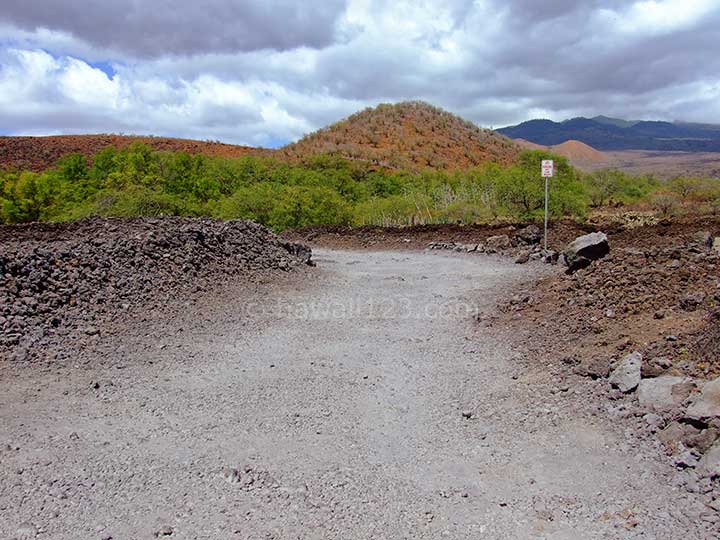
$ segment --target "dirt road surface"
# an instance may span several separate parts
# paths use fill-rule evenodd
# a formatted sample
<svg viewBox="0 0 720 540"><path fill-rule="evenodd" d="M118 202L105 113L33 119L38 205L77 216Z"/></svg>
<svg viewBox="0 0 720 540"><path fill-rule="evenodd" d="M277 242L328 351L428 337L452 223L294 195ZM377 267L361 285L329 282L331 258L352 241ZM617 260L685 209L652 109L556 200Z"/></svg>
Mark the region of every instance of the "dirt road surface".
<svg viewBox="0 0 720 540"><path fill-rule="evenodd" d="M504 260L447 253L319 251L317 275L300 285L289 282L268 292L240 290L224 294L224 302L179 312L173 320L143 320L125 333L104 338L95 362L44 370L2 368L0 475L0 538L87 539L141 539L159 537L186 539L387 539L417 538L482 539L710 538L699 501L669 485L669 466L656 449L636 441L579 386L559 387L552 367L532 368L504 329L476 324L473 313L488 312L514 286L545 270L538 266L518 266Z"/></svg>

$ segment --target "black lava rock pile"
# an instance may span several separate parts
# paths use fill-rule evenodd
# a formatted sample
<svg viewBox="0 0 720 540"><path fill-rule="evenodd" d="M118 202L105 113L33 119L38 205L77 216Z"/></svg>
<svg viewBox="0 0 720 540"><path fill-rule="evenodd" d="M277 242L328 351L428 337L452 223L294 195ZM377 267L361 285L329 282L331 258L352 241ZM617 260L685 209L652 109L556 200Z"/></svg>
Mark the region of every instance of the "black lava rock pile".
<svg viewBox="0 0 720 540"><path fill-rule="evenodd" d="M266 228L253 222L168 217L164 218L93 218L73 223L13 225L0 226L0 357L26 361L43 355L43 348L56 336L74 332L92 336L100 332L96 325L139 306L152 306L201 291L214 284L233 278L256 281L271 273L288 271L296 266L310 263L311 249L301 245L285 242Z"/></svg>

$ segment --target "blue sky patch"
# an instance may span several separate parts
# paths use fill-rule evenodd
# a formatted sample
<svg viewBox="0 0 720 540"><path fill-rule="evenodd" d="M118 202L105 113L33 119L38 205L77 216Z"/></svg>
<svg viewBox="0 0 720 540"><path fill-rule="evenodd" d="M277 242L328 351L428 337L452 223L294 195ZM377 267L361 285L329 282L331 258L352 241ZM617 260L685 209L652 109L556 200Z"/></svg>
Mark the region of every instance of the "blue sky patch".
<svg viewBox="0 0 720 540"><path fill-rule="evenodd" d="M86 60L83 60L89 65L104 72L110 80L114 77L116 73L110 62L105 61L101 62L90 62Z"/></svg>

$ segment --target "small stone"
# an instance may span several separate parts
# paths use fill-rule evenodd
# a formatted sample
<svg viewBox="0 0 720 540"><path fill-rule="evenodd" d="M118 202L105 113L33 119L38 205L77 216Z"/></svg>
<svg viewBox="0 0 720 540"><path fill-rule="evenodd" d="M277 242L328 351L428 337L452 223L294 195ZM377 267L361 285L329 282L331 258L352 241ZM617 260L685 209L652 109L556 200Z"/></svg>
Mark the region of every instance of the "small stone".
<svg viewBox="0 0 720 540"><path fill-rule="evenodd" d="M683 449L673 460L673 464L677 467L682 469L691 468L696 468L700 462L699 456L693 451L688 449Z"/></svg>
<svg viewBox="0 0 720 540"><path fill-rule="evenodd" d="M28 522L22 522L16 531L17 540L29 540L33 539L37 536L38 532L37 528L32 524Z"/></svg>
<svg viewBox="0 0 720 540"><path fill-rule="evenodd" d="M654 413L647 413L643 418L648 426L653 433L661 429L665 426L665 421L662 416Z"/></svg>
<svg viewBox="0 0 720 540"><path fill-rule="evenodd" d="M676 421L673 421L657 434L657 438L665 448L668 453L673 454L679 451L679 450L682 445L682 440L686 433L685 426Z"/></svg>
<svg viewBox="0 0 720 540"><path fill-rule="evenodd" d="M474 415L472 411L466 410L462 412L462 417L466 419L472 419Z"/></svg>
<svg viewBox="0 0 720 540"><path fill-rule="evenodd" d="M225 481L231 484L239 483L241 480L241 475L239 470L234 468L223 468L222 475Z"/></svg>
<svg viewBox="0 0 720 540"><path fill-rule="evenodd" d="M683 310L688 311L692 311L697 310L698 306L702 305L705 300L706 296L703 292L697 291L699 292L688 293L683 295L680 299L680 306Z"/></svg>
<svg viewBox="0 0 720 540"><path fill-rule="evenodd" d="M94 336L99 334L99 330L95 327L92 326L85 328L84 332L89 336Z"/></svg>
<svg viewBox="0 0 720 540"><path fill-rule="evenodd" d="M693 238L696 242L704 247L709 248L713 247L713 237L711 233L706 230L696 232Z"/></svg>
<svg viewBox="0 0 720 540"><path fill-rule="evenodd" d="M166 525L166 526L161 527L157 532L156 530L155 536L159 538L162 537L168 537L173 535L174 531L172 527Z"/></svg>
<svg viewBox="0 0 720 540"><path fill-rule="evenodd" d="M707 453L711 448L720 435L720 431L714 428L707 428L709 429L704 429L699 433L693 434L686 437L685 441L688 446L697 450L701 454Z"/></svg>
<svg viewBox="0 0 720 540"><path fill-rule="evenodd" d="M521 242L527 244L535 244L539 243L542 238L542 232L537 225L532 224L519 230L515 233L515 237Z"/></svg>
<svg viewBox="0 0 720 540"><path fill-rule="evenodd" d="M654 313L654 319L659 320L664 319L665 317L665 312L659 310Z"/></svg>
<svg viewBox="0 0 720 540"><path fill-rule="evenodd" d="M661 356L663 357L657 357L653 359L653 363L664 369L668 369L673 366L672 365L672 361L667 357Z"/></svg>
<svg viewBox="0 0 720 540"><path fill-rule="evenodd" d="M587 361L574 368L573 370L576 374L584 377L588 377L594 380L608 377L610 372L610 361L605 358L599 358Z"/></svg>

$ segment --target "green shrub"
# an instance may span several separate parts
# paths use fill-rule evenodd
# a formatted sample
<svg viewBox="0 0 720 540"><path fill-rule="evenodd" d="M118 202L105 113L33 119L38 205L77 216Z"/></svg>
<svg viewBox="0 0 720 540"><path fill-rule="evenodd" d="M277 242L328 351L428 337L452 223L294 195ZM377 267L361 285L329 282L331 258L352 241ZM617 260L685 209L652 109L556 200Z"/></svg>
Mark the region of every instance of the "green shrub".
<svg viewBox="0 0 720 540"><path fill-rule="evenodd" d="M681 200L686 204L720 213L720 193L717 182L700 179L678 178L664 185L652 176L635 177L616 171L600 171L591 175L581 175L563 158L544 151L524 151L515 165L506 167L488 163L466 170L451 173L438 171L379 170L364 162L327 155L314 156L297 165L265 157L249 156L233 159L154 151L146 145L135 143L122 150L106 148L89 160L78 153L64 157L55 168L42 173L0 172L0 222L11 223L38 220L67 220L92 215L142 216L173 215L210 215L226 219L249 218L278 230L315 224L408 225L427 223L474 223L505 219L516 220L541 218L544 208L544 180L540 175L540 160L555 159L557 175L549 181L551 216L584 218L590 206L647 201L662 213L678 211Z"/></svg>

